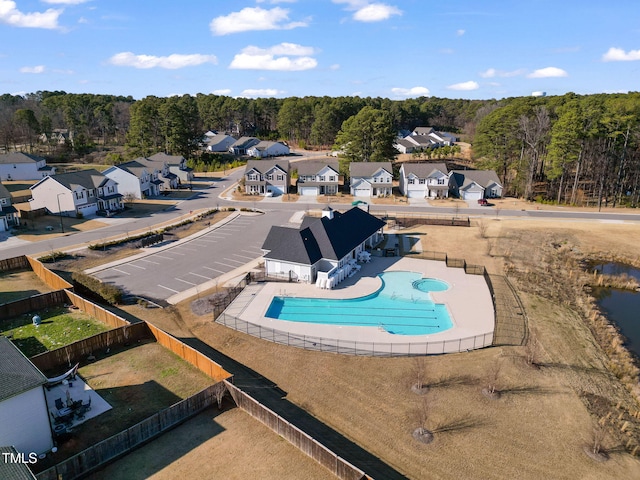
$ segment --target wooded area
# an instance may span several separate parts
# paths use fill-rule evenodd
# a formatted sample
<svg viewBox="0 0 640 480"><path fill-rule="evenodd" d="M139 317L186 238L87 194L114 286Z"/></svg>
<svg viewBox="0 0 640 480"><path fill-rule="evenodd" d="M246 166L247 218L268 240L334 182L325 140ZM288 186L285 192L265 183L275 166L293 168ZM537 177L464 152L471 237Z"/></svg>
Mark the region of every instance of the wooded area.
<svg viewBox="0 0 640 480"><path fill-rule="evenodd" d="M583 95L569 93L562 96L475 100L422 97L397 101L384 98L339 97L235 98L210 94L187 95L164 98L152 96L136 101L131 97L57 92L0 96L0 151L20 150L44 155L50 160L79 160L82 155L97 149L109 150L105 162L114 163L163 151L183 157L201 163L199 143L207 130L223 132L236 136L249 135L265 140L282 140L302 148L343 150L347 161L378 161L391 159L396 154L389 147L398 131L427 126L453 133L472 144L472 152L478 168L495 169L504 183L505 194L546 202L599 206L638 205L640 173L640 93ZM54 133L63 131L68 137L62 140Z"/></svg>

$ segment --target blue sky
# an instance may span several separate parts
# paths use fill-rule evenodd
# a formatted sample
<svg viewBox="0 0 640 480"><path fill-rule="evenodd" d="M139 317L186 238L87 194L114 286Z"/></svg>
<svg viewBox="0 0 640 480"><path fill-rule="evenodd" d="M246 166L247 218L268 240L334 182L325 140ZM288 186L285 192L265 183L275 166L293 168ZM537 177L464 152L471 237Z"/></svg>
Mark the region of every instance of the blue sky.
<svg viewBox="0 0 640 480"><path fill-rule="evenodd" d="M131 95L135 98L181 94L214 93L236 97L341 96L355 95L401 99L420 96L479 99L530 95L534 90L557 96L570 91L580 94L640 91L640 3L636 0L593 1L555 0L504 1L360 0L147 1L133 0L0 0L0 93L22 94L40 90Z"/></svg>

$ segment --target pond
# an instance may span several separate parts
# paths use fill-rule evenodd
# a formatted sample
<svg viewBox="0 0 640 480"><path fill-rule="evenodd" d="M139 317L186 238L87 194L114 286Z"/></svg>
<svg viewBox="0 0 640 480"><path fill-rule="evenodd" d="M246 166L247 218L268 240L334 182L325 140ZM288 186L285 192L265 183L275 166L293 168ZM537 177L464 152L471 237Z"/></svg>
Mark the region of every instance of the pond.
<svg viewBox="0 0 640 480"><path fill-rule="evenodd" d="M612 323L616 324L627 340L626 347L640 358L640 292L608 288L593 289L599 306ZM591 267L601 273L612 275L626 274L640 280L640 270L627 265L615 263L605 263L607 264L594 265Z"/></svg>

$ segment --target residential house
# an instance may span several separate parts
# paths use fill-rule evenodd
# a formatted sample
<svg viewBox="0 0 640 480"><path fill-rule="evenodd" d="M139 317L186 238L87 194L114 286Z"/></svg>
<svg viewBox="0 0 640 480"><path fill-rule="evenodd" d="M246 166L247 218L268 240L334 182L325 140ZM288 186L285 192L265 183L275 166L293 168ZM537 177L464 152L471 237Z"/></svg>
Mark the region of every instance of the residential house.
<svg viewBox="0 0 640 480"><path fill-rule="evenodd" d="M329 160L327 161L303 161L296 164L298 173L297 186L297 194L305 196L310 195L314 196L323 195L334 195L338 193L340 179L339 170L339 161Z"/></svg>
<svg viewBox="0 0 640 480"><path fill-rule="evenodd" d="M393 178L393 171L391 162L352 162L349 164L350 180L350 194L359 197L375 197L388 196L392 194Z"/></svg>
<svg viewBox="0 0 640 480"><path fill-rule="evenodd" d="M0 336L0 426L0 446L13 446L17 452L27 455L31 453L41 454L49 452L54 445L49 417L49 411L46 401L44 389L47 379L19 349L6 337Z"/></svg>
<svg viewBox="0 0 640 480"><path fill-rule="evenodd" d="M281 156L290 155L290 150L288 146L281 142L265 141L260 141L259 143L247 149L247 155L258 158Z"/></svg>
<svg viewBox="0 0 640 480"><path fill-rule="evenodd" d="M247 150L253 146L259 144L260 140L254 137L243 136L237 140L230 146L228 150L230 154L237 155L243 155L247 154Z"/></svg>
<svg viewBox="0 0 640 480"><path fill-rule="evenodd" d="M168 167L168 171L173 174L176 175L178 184L189 183L193 181L194 176L192 168L188 167L186 159L182 156L175 156L160 152L149 157L148 160L155 162L163 167L158 169L164 172L165 166ZM177 184L176 186L170 188L177 188Z"/></svg>
<svg viewBox="0 0 640 480"><path fill-rule="evenodd" d="M160 191L178 188L179 182L178 176L170 170L170 166L166 162L159 160L154 161L149 158L139 157L133 160L144 167L145 167L152 176L154 180L158 180L162 182L157 184L159 192Z"/></svg>
<svg viewBox="0 0 640 480"><path fill-rule="evenodd" d="M31 210L45 208L51 213L59 213L67 216L80 214L86 217L103 211L106 215L122 210L124 206L122 199L123 195L119 193L117 182L94 169L49 176L39 181L30 188L32 195Z"/></svg>
<svg viewBox="0 0 640 480"><path fill-rule="evenodd" d="M45 133L43 133L39 136L39 140L43 143L53 145L63 145L68 142L73 144L73 133L66 129L55 129L48 135Z"/></svg>
<svg viewBox="0 0 640 480"><path fill-rule="evenodd" d="M2 183L0 183L0 231L7 231L10 227L17 226L20 224L18 213L16 209L12 204L12 198L10 193Z"/></svg>
<svg viewBox="0 0 640 480"><path fill-rule="evenodd" d="M410 154L419 149L418 145L414 142L411 141L406 138L401 138L397 137L395 141L393 146L399 153L404 154Z"/></svg>
<svg viewBox="0 0 640 480"><path fill-rule="evenodd" d="M235 143L237 139L232 136L225 134L217 134L211 137L207 137L204 143L206 146L206 151L211 152L228 152L230 147Z"/></svg>
<svg viewBox="0 0 640 480"><path fill-rule="evenodd" d="M464 200L473 201L485 198L498 198L502 196L503 187L495 171L491 170L456 170L451 172L450 181L450 187L453 194Z"/></svg>
<svg viewBox="0 0 640 480"><path fill-rule="evenodd" d="M133 160L110 167L101 173L115 181L118 185L118 190L125 198L131 196L137 199L141 199L150 196L158 196L164 189L165 182L159 178L161 172L150 165L144 165L137 160Z"/></svg>
<svg viewBox="0 0 640 480"><path fill-rule="evenodd" d="M429 139L434 147L447 146L451 146L457 141L457 137L453 134L446 132L437 131L432 127L416 127L407 138L409 140L419 140L421 137Z"/></svg>
<svg viewBox="0 0 640 480"><path fill-rule="evenodd" d="M408 198L444 198L448 197L449 187L449 172L445 163L438 163L429 162L425 163L402 163L400 170L399 189L402 194Z"/></svg>
<svg viewBox="0 0 640 480"><path fill-rule="evenodd" d="M273 195L278 195L288 193L290 183L289 160L249 160L245 168L244 178L245 188L245 193L250 194L257 194L264 195L269 193Z"/></svg>
<svg viewBox="0 0 640 480"><path fill-rule="evenodd" d="M55 168L47 165L45 159L35 155L18 152L14 152L6 154L0 154L0 181L33 180L39 180L46 176L55 174Z"/></svg>
<svg viewBox="0 0 640 480"><path fill-rule="evenodd" d="M383 229L385 222L359 208L355 207L343 213L337 212L328 207L323 212L322 218L305 217L299 229L287 227L273 226L269 232L262 247L264 254L266 275L284 277L307 283L316 283L318 277L327 280L348 264L358 259L360 253L377 245L383 238Z"/></svg>

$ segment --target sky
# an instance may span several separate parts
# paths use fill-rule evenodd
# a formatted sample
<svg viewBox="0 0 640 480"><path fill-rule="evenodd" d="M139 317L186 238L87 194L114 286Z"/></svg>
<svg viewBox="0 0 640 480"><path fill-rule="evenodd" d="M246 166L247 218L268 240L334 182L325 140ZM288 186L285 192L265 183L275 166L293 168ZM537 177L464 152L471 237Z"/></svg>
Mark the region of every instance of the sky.
<svg viewBox="0 0 640 480"><path fill-rule="evenodd" d="M23 94L43 90L132 96L137 99L150 95L216 94L237 97L345 96L384 97L396 100L424 96L472 99L519 97L542 91L549 95L629 92L640 90L640 1L632 0L595 1L591 0L458 0L450 2L427 0L215 0L147 1L139 0L0 0L0 93Z"/></svg>

